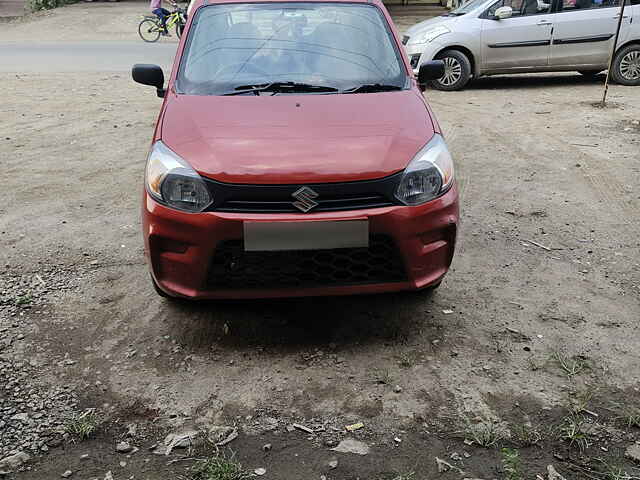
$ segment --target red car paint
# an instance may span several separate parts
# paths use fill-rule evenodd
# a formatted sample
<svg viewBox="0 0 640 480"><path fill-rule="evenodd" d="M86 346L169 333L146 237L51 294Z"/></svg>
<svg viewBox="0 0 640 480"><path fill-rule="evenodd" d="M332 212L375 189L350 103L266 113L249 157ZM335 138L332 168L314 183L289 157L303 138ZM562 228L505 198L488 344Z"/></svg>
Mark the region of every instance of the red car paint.
<svg viewBox="0 0 640 480"><path fill-rule="evenodd" d="M435 132L419 90L372 94L344 95L255 97L251 96L185 96L170 94L162 127L162 140L202 175L224 182L259 184L315 183L365 180L383 177L404 169L407 163Z"/></svg>
<svg viewBox="0 0 640 480"><path fill-rule="evenodd" d="M296 213L229 213L216 211L185 213L159 204L145 190L142 208L145 249L154 282L167 295L196 299L219 298L256 298L356 294L419 289L438 284L447 272L453 256L458 218L458 192L455 183L448 192L436 199L418 206L397 205L348 211ZM194 96L176 94L175 86L177 70L195 11L206 3L197 0L178 48L153 140L159 140L184 159L202 176L220 182L235 184L303 186L309 184L358 181L382 178L402 171L422 147L440 130L414 79L410 90L346 95ZM387 235L399 251L407 278L402 281L345 285L293 286L274 288L266 285L256 288L209 288L206 283L217 246L226 240L242 240L244 221L298 222L368 219L370 233ZM399 50L404 51L388 13L381 1L356 0L343 3L366 3L376 5L387 19ZM410 76L412 69L403 54L404 66ZM233 0L219 3L245 3Z"/></svg>

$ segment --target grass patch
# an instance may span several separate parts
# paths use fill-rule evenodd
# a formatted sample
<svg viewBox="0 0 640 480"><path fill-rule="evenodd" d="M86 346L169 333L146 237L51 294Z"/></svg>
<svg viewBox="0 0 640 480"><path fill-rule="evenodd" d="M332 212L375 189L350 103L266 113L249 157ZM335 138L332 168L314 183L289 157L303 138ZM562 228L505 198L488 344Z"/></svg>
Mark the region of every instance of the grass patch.
<svg viewBox="0 0 640 480"><path fill-rule="evenodd" d="M480 422L474 423L467 421L466 427L464 433L466 439L475 443L485 448L492 448L505 439L509 438L509 433L506 428L505 428L497 422L493 420L482 419Z"/></svg>
<svg viewBox="0 0 640 480"><path fill-rule="evenodd" d="M396 475L396 476L391 479L393 480L415 480L415 472L407 472L407 473Z"/></svg>
<svg viewBox="0 0 640 480"><path fill-rule="evenodd" d="M64 5L76 3L79 0L29 0L29 7L33 12L41 10L46 10L56 8Z"/></svg>
<svg viewBox="0 0 640 480"><path fill-rule="evenodd" d="M623 465L623 461L619 459L615 461L613 460L597 459L601 464L601 468L599 469L602 473L602 478L605 480L640 480L640 477L629 474L625 469Z"/></svg>
<svg viewBox="0 0 640 480"><path fill-rule="evenodd" d="M539 429L529 423L522 424L511 426L512 439L522 447L528 447L536 445L542 440L542 434Z"/></svg>
<svg viewBox="0 0 640 480"><path fill-rule="evenodd" d="M30 305L33 301L34 300L32 296L27 294L27 295L16 297L14 302L16 306Z"/></svg>
<svg viewBox="0 0 640 480"><path fill-rule="evenodd" d="M589 368L589 364L586 358L582 356L578 356L570 357L560 352L555 352L551 355L553 359L557 364L564 372L570 378L581 373L585 370Z"/></svg>
<svg viewBox="0 0 640 480"><path fill-rule="evenodd" d="M519 452L516 449L504 448L501 451L502 462L505 475L504 480L522 480L523 478L521 473Z"/></svg>
<svg viewBox="0 0 640 480"><path fill-rule="evenodd" d="M615 404L615 408L618 413L616 420L621 422L629 429L634 427L636 428L640 428L640 408L631 406L622 406Z"/></svg>
<svg viewBox="0 0 640 480"><path fill-rule="evenodd" d="M414 362L410 355L409 355L405 353L402 353L398 355L398 365L402 368L409 368L413 367L414 363Z"/></svg>
<svg viewBox="0 0 640 480"><path fill-rule="evenodd" d="M531 357L528 357L527 360L528 369L532 371L537 371L541 369L541 365L537 364L535 360Z"/></svg>
<svg viewBox="0 0 640 480"><path fill-rule="evenodd" d="M571 413L578 414L586 413L594 415L592 414L595 413L591 411L587 408L595 394L595 391L591 390L587 390L585 391L579 391L574 393L569 399L569 409Z"/></svg>
<svg viewBox="0 0 640 480"><path fill-rule="evenodd" d="M415 473L416 472L411 471L410 472L402 473L403 474L397 473L391 473L383 475L383 477L376 477L380 480L416 480Z"/></svg>
<svg viewBox="0 0 640 480"><path fill-rule="evenodd" d="M387 385L393 384L393 377L388 369L377 369L374 373L374 377L375 383Z"/></svg>
<svg viewBox="0 0 640 480"><path fill-rule="evenodd" d="M624 417L623 418L628 428L637 427L635 428L640 428L640 410L636 409L632 409L624 413Z"/></svg>
<svg viewBox="0 0 640 480"><path fill-rule="evenodd" d="M65 423L65 432L66 432L81 440L88 438L96 431L99 423L99 418L94 409L89 409L81 414L70 417Z"/></svg>
<svg viewBox="0 0 640 480"><path fill-rule="evenodd" d="M243 469L242 465L238 462L234 460L233 456L228 458L220 454L200 461L199 461L192 467L193 473L190 478L192 480L246 480L252 478L253 475Z"/></svg>
<svg viewBox="0 0 640 480"><path fill-rule="evenodd" d="M568 442L570 446L578 448L580 452L584 452L591 444L590 440L592 424L588 423L582 415L573 412L564 418L559 428L559 439Z"/></svg>

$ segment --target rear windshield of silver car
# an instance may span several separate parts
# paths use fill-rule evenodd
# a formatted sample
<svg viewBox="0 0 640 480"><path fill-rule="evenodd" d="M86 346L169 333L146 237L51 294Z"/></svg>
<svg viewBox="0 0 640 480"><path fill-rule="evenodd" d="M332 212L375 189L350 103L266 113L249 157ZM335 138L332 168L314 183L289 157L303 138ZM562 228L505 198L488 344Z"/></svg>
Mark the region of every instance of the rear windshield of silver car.
<svg viewBox="0 0 640 480"><path fill-rule="evenodd" d="M386 91L407 88L408 74L395 41L385 17L377 6L354 3L287 3L218 4L199 8L196 13L182 58L176 85L178 93L193 95L218 95L262 89L275 93L328 93ZM281 89L268 88L271 85L281 85Z"/></svg>

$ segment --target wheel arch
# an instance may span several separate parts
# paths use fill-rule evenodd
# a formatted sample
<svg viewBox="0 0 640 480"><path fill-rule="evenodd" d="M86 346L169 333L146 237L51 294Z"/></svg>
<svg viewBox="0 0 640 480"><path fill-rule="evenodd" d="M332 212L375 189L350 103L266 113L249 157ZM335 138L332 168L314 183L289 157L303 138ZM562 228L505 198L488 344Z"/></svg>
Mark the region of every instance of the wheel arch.
<svg viewBox="0 0 640 480"><path fill-rule="evenodd" d="M640 46L640 39L634 39L627 41L627 42L620 46L616 49L616 55L623 49L627 47L632 45L636 45Z"/></svg>
<svg viewBox="0 0 640 480"><path fill-rule="evenodd" d="M434 59L438 58L439 55L448 50L456 50L464 54L468 58L471 65L471 69L473 76L477 78L479 74L477 70L477 65L475 57L470 49L461 45L451 45L441 49L434 55Z"/></svg>
<svg viewBox="0 0 640 480"><path fill-rule="evenodd" d="M618 60L622 58L622 54L625 49L636 52L640 51L640 42L638 39L634 39L620 46L616 51L610 74L613 80L617 83L628 86L640 86L640 76L636 75L636 71L631 79L624 74L618 70L619 65Z"/></svg>

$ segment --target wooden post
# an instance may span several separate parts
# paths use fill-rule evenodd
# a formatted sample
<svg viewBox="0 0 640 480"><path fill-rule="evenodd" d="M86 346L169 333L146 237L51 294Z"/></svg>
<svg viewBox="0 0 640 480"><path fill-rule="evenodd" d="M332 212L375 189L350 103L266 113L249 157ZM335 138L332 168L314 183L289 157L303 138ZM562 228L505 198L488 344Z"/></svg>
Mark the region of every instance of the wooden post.
<svg viewBox="0 0 640 480"><path fill-rule="evenodd" d="M604 107L606 106L606 100L608 92L608 89L613 63L615 56L619 35L624 17L624 13L626 2L628 0L621 0L621 4L620 15L618 21L617 29L615 35L606 78L604 91L601 106Z"/></svg>

